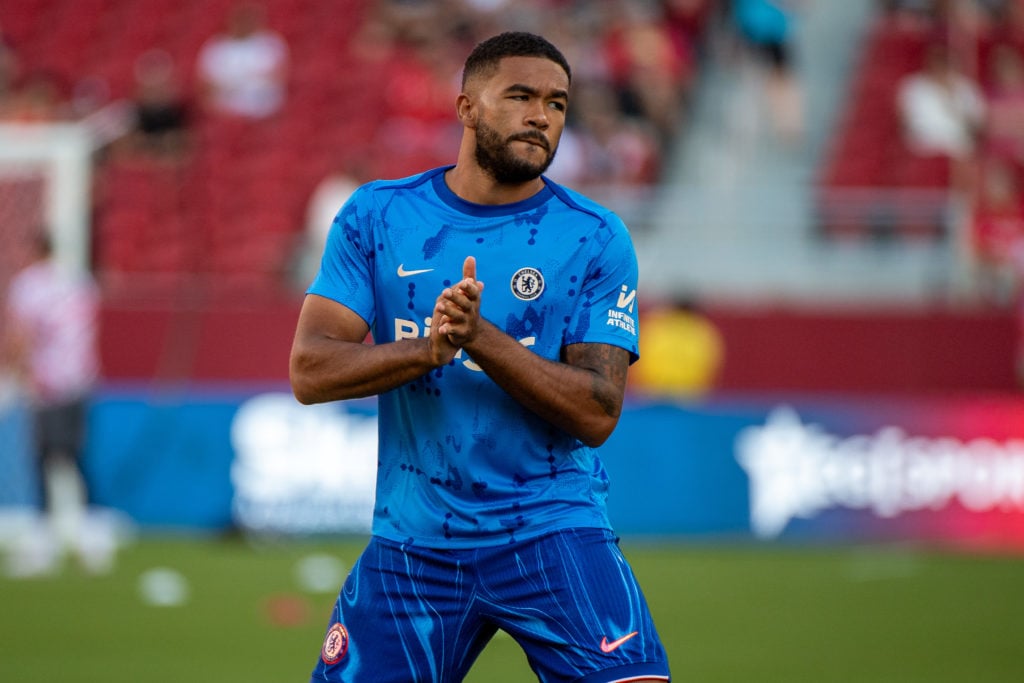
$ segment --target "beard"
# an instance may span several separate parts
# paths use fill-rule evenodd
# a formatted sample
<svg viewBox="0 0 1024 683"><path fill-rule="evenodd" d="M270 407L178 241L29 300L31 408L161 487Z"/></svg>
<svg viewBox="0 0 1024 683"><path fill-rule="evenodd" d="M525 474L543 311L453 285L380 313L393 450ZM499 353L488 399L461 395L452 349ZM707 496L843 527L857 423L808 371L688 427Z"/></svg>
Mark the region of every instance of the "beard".
<svg viewBox="0 0 1024 683"><path fill-rule="evenodd" d="M514 185L534 180L547 170L554 158L557 148L551 150L548 140L539 132L522 133L503 139L497 131L480 121L476 129L476 141L475 158L480 167L489 174L500 184ZM511 146L512 142L521 140L534 140L544 144L545 158L537 163L521 157L515 154Z"/></svg>

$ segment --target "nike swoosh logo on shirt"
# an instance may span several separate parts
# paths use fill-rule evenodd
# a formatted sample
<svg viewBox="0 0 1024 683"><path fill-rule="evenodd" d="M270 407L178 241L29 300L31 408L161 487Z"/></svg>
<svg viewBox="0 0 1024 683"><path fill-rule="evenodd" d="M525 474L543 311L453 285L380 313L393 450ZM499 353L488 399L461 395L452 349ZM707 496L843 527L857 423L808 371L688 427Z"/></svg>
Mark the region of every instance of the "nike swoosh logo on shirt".
<svg viewBox="0 0 1024 683"><path fill-rule="evenodd" d="M636 630L609 643L606 637L603 637L599 648L605 653L610 653L617 649L624 643L639 634Z"/></svg>
<svg viewBox="0 0 1024 683"><path fill-rule="evenodd" d="M425 273L430 272L434 269L404 270L404 264L400 264L397 270L398 277L406 277Z"/></svg>

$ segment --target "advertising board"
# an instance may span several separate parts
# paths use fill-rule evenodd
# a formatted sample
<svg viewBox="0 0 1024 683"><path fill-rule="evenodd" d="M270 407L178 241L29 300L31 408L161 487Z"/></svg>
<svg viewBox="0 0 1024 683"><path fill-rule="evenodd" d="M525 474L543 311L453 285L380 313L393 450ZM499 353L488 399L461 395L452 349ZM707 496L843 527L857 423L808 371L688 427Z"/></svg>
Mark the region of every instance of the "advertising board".
<svg viewBox="0 0 1024 683"><path fill-rule="evenodd" d="M685 403L629 401L615 432L599 452L612 480L608 503L613 523L621 534L750 541L861 542L918 541L968 547L1024 550L1024 400L1011 396L887 398L758 395ZM144 528L240 529L265 534L366 533L369 527L376 467L377 407L373 399L302 407L285 388L198 388L162 393L122 387L105 390L93 407L86 465L96 503L124 511Z"/></svg>

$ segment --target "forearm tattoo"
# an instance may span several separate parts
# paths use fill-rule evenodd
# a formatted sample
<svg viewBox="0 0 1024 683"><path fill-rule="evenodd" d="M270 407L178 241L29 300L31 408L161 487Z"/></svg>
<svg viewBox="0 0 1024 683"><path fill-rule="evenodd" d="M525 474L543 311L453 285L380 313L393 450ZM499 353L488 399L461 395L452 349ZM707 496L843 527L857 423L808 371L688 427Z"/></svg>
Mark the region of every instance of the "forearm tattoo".
<svg viewBox="0 0 1024 683"><path fill-rule="evenodd" d="M606 344L583 343L572 345L566 348L565 360L568 364L594 372L591 384L591 395L608 416L616 416L620 413L629 362L629 352L622 348Z"/></svg>

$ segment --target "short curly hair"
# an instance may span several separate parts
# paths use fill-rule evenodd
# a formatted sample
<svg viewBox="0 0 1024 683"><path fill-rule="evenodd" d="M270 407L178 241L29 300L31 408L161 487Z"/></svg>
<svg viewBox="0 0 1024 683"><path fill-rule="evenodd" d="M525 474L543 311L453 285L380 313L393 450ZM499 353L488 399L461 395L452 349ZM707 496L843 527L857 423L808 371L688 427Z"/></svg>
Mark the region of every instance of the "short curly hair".
<svg viewBox="0 0 1024 683"><path fill-rule="evenodd" d="M547 58L562 67L571 83L572 73L567 60L558 48L541 36L526 32L505 32L487 39L477 45L468 56L465 62L462 77L462 84L464 88L469 78L475 75L493 72L504 57L536 57Z"/></svg>

